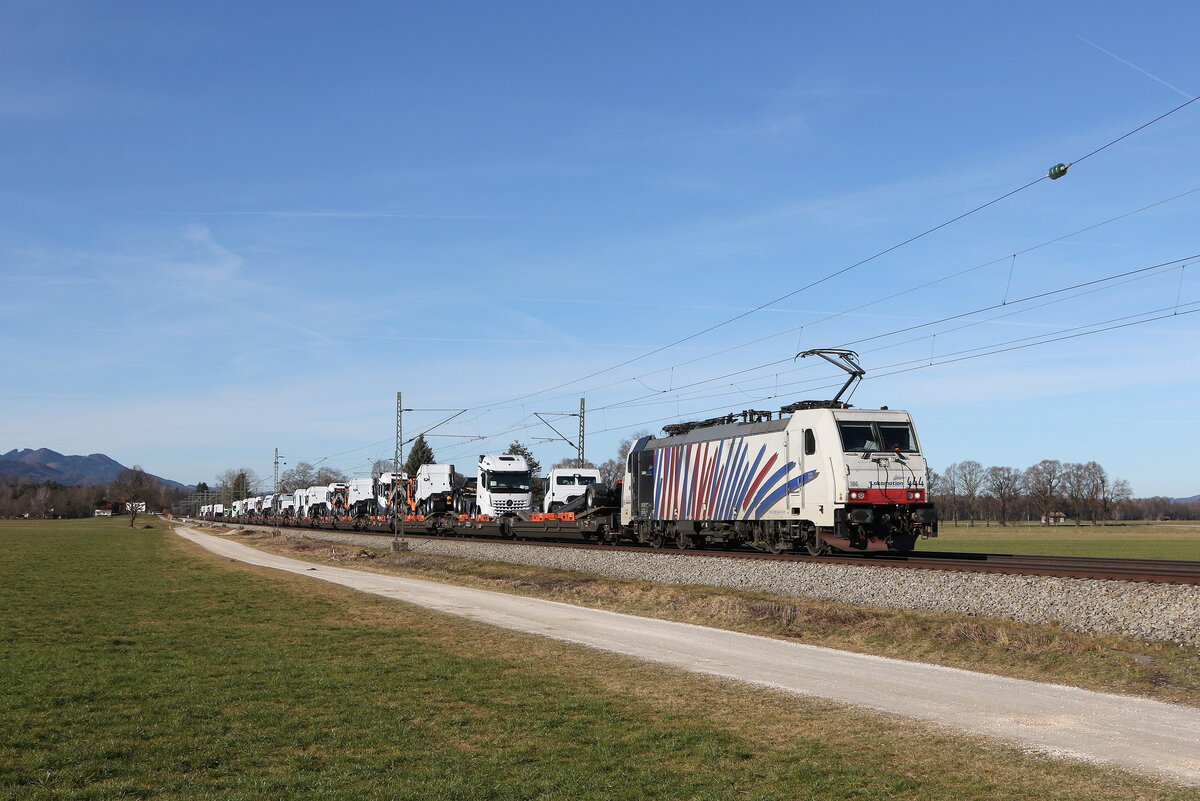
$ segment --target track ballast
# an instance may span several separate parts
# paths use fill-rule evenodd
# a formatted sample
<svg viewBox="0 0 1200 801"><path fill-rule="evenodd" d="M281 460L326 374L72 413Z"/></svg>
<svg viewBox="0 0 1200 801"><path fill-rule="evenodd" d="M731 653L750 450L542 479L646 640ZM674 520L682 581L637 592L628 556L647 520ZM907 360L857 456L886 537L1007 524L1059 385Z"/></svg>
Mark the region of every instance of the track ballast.
<svg viewBox="0 0 1200 801"><path fill-rule="evenodd" d="M472 535L438 535L404 530L399 537L432 540L446 539L494 544L511 543L528 546L670 554L685 557L710 557L844 565L1026 575L1171 584L1200 585L1200 561L1137 559L942 552L916 552L905 554L812 556L792 553L773 554L747 550L652 548L642 545L609 545L561 539L535 539ZM328 529L250 524L218 523L223 526L255 530L292 530L316 535ZM393 533L370 530L333 529L339 533L356 534L392 539ZM212 526L209 521L194 521Z"/></svg>

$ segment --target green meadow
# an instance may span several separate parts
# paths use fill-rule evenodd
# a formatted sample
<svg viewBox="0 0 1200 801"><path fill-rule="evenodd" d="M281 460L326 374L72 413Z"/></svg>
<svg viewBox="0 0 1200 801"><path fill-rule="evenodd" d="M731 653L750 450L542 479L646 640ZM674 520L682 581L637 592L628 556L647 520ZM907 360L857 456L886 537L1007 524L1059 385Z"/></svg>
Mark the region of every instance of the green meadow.
<svg viewBox="0 0 1200 801"><path fill-rule="evenodd" d="M939 537L918 541L916 550L1005 553L1041 555L1163 559L1200 561L1200 523L1133 523L1124 525L1078 526L1067 524L1053 526L1023 525L996 526L977 521L975 525L946 523L940 524Z"/></svg>

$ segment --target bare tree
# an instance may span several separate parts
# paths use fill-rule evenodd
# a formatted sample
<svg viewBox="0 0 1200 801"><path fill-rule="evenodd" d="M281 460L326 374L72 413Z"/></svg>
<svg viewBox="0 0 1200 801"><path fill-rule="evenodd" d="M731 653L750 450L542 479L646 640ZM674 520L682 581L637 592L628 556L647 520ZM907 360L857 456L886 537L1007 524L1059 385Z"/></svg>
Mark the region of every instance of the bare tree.
<svg viewBox="0 0 1200 801"><path fill-rule="evenodd" d="M122 504L130 513L129 527L133 526L139 511L145 509L154 502L157 491L157 482L152 478L137 464L123 471L108 489L106 495L109 500Z"/></svg>
<svg viewBox="0 0 1200 801"><path fill-rule="evenodd" d="M1093 460L1081 466L1085 477L1085 496L1084 501L1088 509L1089 517L1093 526L1097 525L1097 521L1107 516L1107 497L1110 491L1110 479L1105 469L1098 463L1094 461Z"/></svg>
<svg viewBox="0 0 1200 801"><path fill-rule="evenodd" d="M1036 510L1040 512L1043 525L1050 525L1054 508L1059 501L1062 482L1063 466L1058 460L1042 460L1041 462L1026 469L1023 475L1024 488Z"/></svg>
<svg viewBox="0 0 1200 801"><path fill-rule="evenodd" d="M601 474L601 482L610 487L615 487L619 481L623 478L624 470L624 462L614 459L610 459L600 464L598 468Z"/></svg>
<svg viewBox="0 0 1200 801"><path fill-rule="evenodd" d="M957 463L947 466L941 473L939 483L941 504L944 508L943 519L948 515L952 518L957 527L959 521L960 509L959 497L961 490L961 481Z"/></svg>
<svg viewBox="0 0 1200 801"><path fill-rule="evenodd" d="M1081 526L1090 493L1089 483L1091 479L1085 465L1080 463L1065 463L1062 470L1061 493L1073 513L1075 526Z"/></svg>
<svg viewBox="0 0 1200 801"><path fill-rule="evenodd" d="M280 480L281 491L292 492L316 485L316 470L312 464L305 462L299 462L281 475Z"/></svg>
<svg viewBox="0 0 1200 801"><path fill-rule="evenodd" d="M383 473L393 472L393 459L377 459L372 462L371 469L371 475L373 479L378 479Z"/></svg>
<svg viewBox="0 0 1200 801"><path fill-rule="evenodd" d="M51 490L48 486L42 485L37 488L33 495L33 504L39 516L45 519L47 510L52 495Z"/></svg>
<svg viewBox="0 0 1200 801"><path fill-rule="evenodd" d="M224 471L216 477L216 483L222 498L222 502L228 505L237 500L243 500L258 491L261 481L253 469L243 467L241 468L232 468Z"/></svg>
<svg viewBox="0 0 1200 801"><path fill-rule="evenodd" d="M1006 526L1008 521L1010 512L1014 503L1020 496L1022 476L1021 471L1011 467L1000 467L994 466L987 469L984 480L984 490L994 501L999 526Z"/></svg>
<svg viewBox="0 0 1200 801"><path fill-rule="evenodd" d="M314 486L323 486L335 483L344 483L348 481L348 478L344 472L331 467L321 467L316 473L314 480Z"/></svg>
<svg viewBox="0 0 1200 801"><path fill-rule="evenodd" d="M1110 504L1116 514L1124 514L1127 506L1132 499L1132 491L1128 482L1123 479L1116 479L1112 483L1108 497L1106 500L1106 507Z"/></svg>
<svg viewBox="0 0 1200 801"><path fill-rule="evenodd" d="M596 465L588 460L581 460L577 457L571 457L562 459L552 465L551 469L582 469L580 468L596 469Z"/></svg>
<svg viewBox="0 0 1200 801"><path fill-rule="evenodd" d="M984 468L979 462L971 460L965 460L957 464L957 474L959 490L961 494L962 504L966 513L970 526L975 526L975 519L978 515L978 497L984 482L985 474Z"/></svg>

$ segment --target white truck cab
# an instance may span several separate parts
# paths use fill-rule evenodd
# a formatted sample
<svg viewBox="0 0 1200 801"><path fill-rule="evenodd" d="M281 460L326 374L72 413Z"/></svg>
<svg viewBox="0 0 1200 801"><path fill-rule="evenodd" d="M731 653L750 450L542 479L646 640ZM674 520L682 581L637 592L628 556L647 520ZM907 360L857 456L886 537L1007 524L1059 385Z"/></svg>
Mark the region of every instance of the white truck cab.
<svg viewBox="0 0 1200 801"><path fill-rule="evenodd" d="M600 482L600 473L598 469L590 468L556 468L551 470L546 483L546 489L543 505L543 512L554 512L570 501L586 493L587 487Z"/></svg>
<svg viewBox="0 0 1200 801"><path fill-rule="evenodd" d="M455 470L454 465L446 464L427 464L419 467L415 476L415 486L413 490L413 498L418 514L426 515L449 512L453 509L453 495L454 487L453 478Z"/></svg>
<svg viewBox="0 0 1200 801"><path fill-rule="evenodd" d="M507 454L480 455L477 467L477 488L476 503L479 514L497 517L508 515L524 516L532 511L532 476L528 462L524 456Z"/></svg>
<svg viewBox="0 0 1200 801"><path fill-rule="evenodd" d="M381 474L376 482L375 490L376 494L375 501L380 514L404 514L408 511L404 507L402 497L399 497L407 480L407 474L396 472L386 472Z"/></svg>

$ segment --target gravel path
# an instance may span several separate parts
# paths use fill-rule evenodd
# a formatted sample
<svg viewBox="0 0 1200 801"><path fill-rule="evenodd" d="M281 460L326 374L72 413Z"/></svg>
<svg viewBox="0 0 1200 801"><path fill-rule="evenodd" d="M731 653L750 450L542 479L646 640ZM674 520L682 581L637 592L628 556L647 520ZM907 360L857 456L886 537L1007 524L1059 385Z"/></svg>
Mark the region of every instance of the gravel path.
<svg viewBox="0 0 1200 801"><path fill-rule="evenodd" d="M475 543L452 539L405 539L412 552L563 569L618 578L723 587L881 607L1008 618L1036 624L1057 623L1075 631L1122 635L1200 646L1200 586L964 572L718 558L655 552L596 551L505 543ZM317 540L377 549L391 547L387 536L321 531L303 535ZM245 526L249 529L272 530L268 527Z"/></svg>
<svg viewBox="0 0 1200 801"><path fill-rule="evenodd" d="M263 552L231 540L180 527L176 533L222 556L342 585L518 631L532 633L704 673L897 714L1010 741L1041 752L1105 763L1169 778L1183 784L1200 785L1200 709L995 676L958 669L852 653L699 626L645 618L495 592L311 563Z"/></svg>

